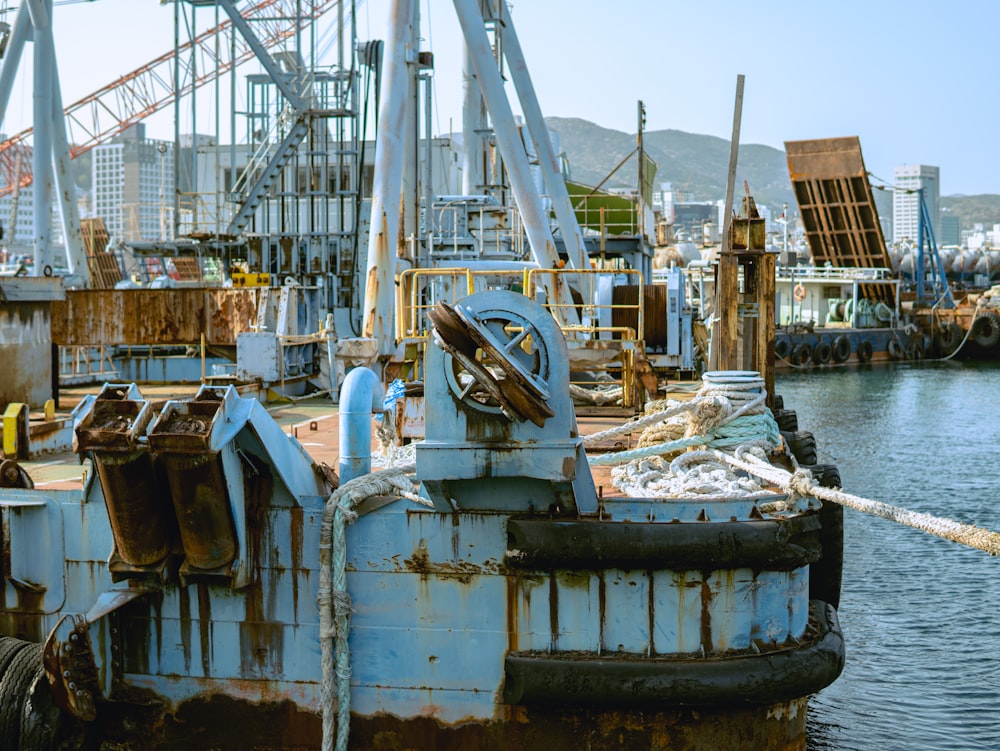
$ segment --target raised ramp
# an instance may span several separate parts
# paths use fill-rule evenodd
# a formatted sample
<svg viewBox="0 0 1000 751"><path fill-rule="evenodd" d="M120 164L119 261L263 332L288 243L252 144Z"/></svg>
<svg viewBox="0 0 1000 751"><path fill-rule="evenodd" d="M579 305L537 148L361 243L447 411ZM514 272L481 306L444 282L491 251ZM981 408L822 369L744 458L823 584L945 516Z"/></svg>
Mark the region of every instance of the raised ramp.
<svg viewBox="0 0 1000 751"><path fill-rule="evenodd" d="M863 160L858 136L785 142L789 173L805 228L806 236L816 266L823 266L828 262L835 267L891 268L872 191Z"/></svg>

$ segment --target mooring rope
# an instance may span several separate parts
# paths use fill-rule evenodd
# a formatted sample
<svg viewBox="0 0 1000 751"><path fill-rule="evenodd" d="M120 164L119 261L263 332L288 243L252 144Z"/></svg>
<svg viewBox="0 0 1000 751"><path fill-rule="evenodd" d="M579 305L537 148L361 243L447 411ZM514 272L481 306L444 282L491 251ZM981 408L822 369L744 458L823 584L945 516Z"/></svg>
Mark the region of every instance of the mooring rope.
<svg viewBox="0 0 1000 751"><path fill-rule="evenodd" d="M413 494L413 484L408 475L415 471L415 465L405 465L354 478L335 490L325 503L320 531L319 558L320 569L317 596L320 618L320 626L322 681L321 685L322 721L322 751L347 751L350 720L350 655L348 641L350 626L351 600L346 584L346 527L358 518L357 505L369 497L389 494L417 498L425 505L429 501ZM333 712L334 694L337 702L336 719Z"/></svg>
<svg viewBox="0 0 1000 751"><path fill-rule="evenodd" d="M764 459L749 452L733 455L722 452L715 452L718 458L784 489L789 489L800 495L809 495L908 526L936 536L996 555L1000 554L1000 533L972 525L863 498L835 489L825 488L818 485L807 468L800 468L793 474L772 465Z"/></svg>

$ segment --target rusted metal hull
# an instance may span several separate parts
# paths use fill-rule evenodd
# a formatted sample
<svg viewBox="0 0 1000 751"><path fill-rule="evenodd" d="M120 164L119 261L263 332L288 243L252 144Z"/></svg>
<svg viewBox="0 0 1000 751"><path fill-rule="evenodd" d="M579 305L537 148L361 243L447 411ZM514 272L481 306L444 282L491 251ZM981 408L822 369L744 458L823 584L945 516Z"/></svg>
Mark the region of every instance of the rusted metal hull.
<svg viewBox="0 0 1000 751"><path fill-rule="evenodd" d="M67 290L65 301L52 302L51 342L61 346L136 345L173 345L198 343L203 334L208 344L235 346L237 335L250 330L250 324L256 319L259 290L252 288L177 288L173 289L97 290Z"/></svg>

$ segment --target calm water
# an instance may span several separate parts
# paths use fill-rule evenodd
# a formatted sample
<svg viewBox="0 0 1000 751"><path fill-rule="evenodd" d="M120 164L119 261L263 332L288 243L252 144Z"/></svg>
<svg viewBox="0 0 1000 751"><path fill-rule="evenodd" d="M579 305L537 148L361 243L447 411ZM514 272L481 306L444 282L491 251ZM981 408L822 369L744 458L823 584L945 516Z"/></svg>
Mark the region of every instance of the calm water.
<svg viewBox="0 0 1000 751"><path fill-rule="evenodd" d="M845 569L840 618L847 644L847 667L839 680L810 701L809 751L866 751L873 749L968 751L1000 748L1000 559L892 522L848 510L845 515ZM838 465L846 492L1000 531L1000 366L936 363L778 375L776 390L798 414L800 427L816 434L820 460Z"/></svg>

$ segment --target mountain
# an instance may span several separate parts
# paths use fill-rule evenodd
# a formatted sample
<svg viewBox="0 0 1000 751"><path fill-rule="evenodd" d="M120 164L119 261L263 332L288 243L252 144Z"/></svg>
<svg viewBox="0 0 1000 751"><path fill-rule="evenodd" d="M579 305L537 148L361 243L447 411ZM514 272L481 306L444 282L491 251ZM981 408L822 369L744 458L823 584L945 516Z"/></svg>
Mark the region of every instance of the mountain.
<svg viewBox="0 0 1000 751"><path fill-rule="evenodd" d="M669 129L644 132L644 149L658 164L655 185L670 181L674 190L682 193L685 201L713 201L724 198L729 159L729 140ZM545 119L549 128L558 135L560 147L567 157L572 178L585 184L596 185L620 162L636 149L636 136L601 127L583 119L553 117ZM779 208L783 202L794 203L784 152L770 147L750 144L741 145L737 171L737 198L743 193L742 181L746 179L757 203ZM636 160L632 156L604 186L616 188L634 188L636 183Z"/></svg>
<svg viewBox="0 0 1000 751"><path fill-rule="evenodd" d="M688 201L716 201L724 198L729 158L729 140L668 129L644 132L644 148L658 164L655 186L667 181ZM551 131L557 134L560 148L567 158L571 176L576 181L591 185L599 184L607 174L636 148L636 136L605 128L579 118L548 117L546 121ZM766 206L777 213L787 201L791 215L797 215L797 204L792 190L784 151L763 145L741 143L737 169L736 199L743 194L742 180L746 180L757 204ZM941 197L941 206L959 217L961 229L971 229L974 223L983 223L987 230L1000 221L1000 195ZM633 155L604 186L634 189L636 182L636 161ZM873 191L880 218L892 220L891 192Z"/></svg>

